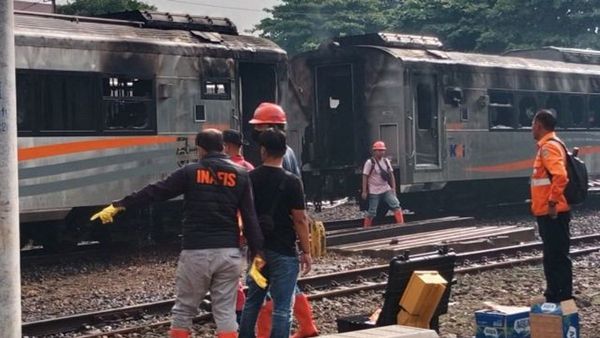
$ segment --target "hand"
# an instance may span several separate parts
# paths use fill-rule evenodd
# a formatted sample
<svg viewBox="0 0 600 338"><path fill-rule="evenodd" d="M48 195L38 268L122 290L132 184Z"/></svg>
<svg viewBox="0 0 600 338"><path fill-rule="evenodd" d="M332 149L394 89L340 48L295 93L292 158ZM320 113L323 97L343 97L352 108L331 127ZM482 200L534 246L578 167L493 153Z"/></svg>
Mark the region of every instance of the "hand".
<svg viewBox="0 0 600 338"><path fill-rule="evenodd" d="M120 212L126 209L122 207L115 207L111 204L99 212L93 215L90 219L92 221L96 220L96 219L100 218L102 224L111 223L113 222L113 218Z"/></svg>
<svg viewBox="0 0 600 338"><path fill-rule="evenodd" d="M361 198L364 200L366 200L368 196L368 193L365 191L364 190L361 194Z"/></svg>
<svg viewBox="0 0 600 338"><path fill-rule="evenodd" d="M264 260L259 256L256 256L253 260L252 264L249 270L248 274L260 288L264 289L268 286L268 281L260 271L265 265L266 264Z"/></svg>
<svg viewBox="0 0 600 338"><path fill-rule="evenodd" d="M556 219L557 217L557 213L556 204L549 203L548 208L548 215L551 217L549 218Z"/></svg>
<svg viewBox="0 0 600 338"><path fill-rule="evenodd" d="M302 252L300 256L300 262L302 273L302 275L306 275L311 270L312 262L312 258L310 254L311 253L306 253Z"/></svg>

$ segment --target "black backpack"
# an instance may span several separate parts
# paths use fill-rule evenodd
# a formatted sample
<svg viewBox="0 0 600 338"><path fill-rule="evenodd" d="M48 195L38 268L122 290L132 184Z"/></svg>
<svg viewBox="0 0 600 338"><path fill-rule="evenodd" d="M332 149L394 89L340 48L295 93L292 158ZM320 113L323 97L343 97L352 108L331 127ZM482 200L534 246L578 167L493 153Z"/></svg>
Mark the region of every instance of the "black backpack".
<svg viewBox="0 0 600 338"><path fill-rule="evenodd" d="M554 138L550 140L560 143L566 154L566 168L569 181L564 191L564 195L569 205L577 205L583 203L587 196L588 192L588 175L586 165L578 156L578 148L573 153L569 152L564 143L557 139Z"/></svg>

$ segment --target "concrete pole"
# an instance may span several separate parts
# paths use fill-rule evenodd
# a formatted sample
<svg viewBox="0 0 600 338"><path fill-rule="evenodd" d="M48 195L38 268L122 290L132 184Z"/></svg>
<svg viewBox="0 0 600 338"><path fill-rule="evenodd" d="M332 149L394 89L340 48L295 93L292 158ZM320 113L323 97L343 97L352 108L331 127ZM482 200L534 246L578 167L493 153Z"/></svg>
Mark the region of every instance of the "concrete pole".
<svg viewBox="0 0 600 338"><path fill-rule="evenodd" d="M17 141L15 59L13 5L13 0L0 0L0 336L4 338L21 338L20 269L19 212L17 165Z"/></svg>

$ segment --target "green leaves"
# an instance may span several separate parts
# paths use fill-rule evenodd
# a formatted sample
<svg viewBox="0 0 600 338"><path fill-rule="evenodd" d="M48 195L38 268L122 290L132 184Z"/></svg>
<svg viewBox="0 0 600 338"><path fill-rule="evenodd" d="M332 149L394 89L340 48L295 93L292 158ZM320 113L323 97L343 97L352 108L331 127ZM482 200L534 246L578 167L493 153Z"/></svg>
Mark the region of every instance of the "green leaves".
<svg viewBox="0 0 600 338"><path fill-rule="evenodd" d="M448 49L496 53L515 48L530 48L551 45L584 48L600 48L599 30L600 22L600 0L283 0L282 4L271 9L272 18L264 19L254 28L264 36L272 39L292 54L314 48L325 39L337 36L383 31L434 35L441 39Z"/></svg>
<svg viewBox="0 0 600 338"><path fill-rule="evenodd" d="M62 14L77 15L81 15L85 16L102 14L114 12L118 12L134 10L156 10L156 7L137 0L76 0L65 5L58 6L57 11Z"/></svg>

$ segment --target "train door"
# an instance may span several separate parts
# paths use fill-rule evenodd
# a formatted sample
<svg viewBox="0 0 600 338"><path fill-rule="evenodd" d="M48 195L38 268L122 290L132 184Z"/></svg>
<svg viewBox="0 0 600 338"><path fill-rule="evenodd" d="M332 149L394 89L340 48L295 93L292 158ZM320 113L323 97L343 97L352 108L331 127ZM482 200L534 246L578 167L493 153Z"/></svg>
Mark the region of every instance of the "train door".
<svg viewBox="0 0 600 338"><path fill-rule="evenodd" d="M240 79L240 100L241 124L240 128L248 144L244 146L244 155L247 160L256 166L260 164L261 160L258 146L252 139L252 128L248 123L252 118L255 108L262 102L277 102L277 82L275 65L271 64L251 63L240 63L239 67Z"/></svg>
<svg viewBox="0 0 600 338"><path fill-rule="evenodd" d="M440 152L439 117L437 89L437 79L435 75L425 74L413 74L411 88L412 92L413 130L413 155L416 169L435 169L440 168Z"/></svg>
<svg viewBox="0 0 600 338"><path fill-rule="evenodd" d="M316 128L316 140L319 147L315 148L319 166L326 168L337 168L349 166L354 166L355 154L355 116L354 109L355 105L353 91L353 68L352 64L318 65L315 70L316 112L314 124Z"/></svg>

